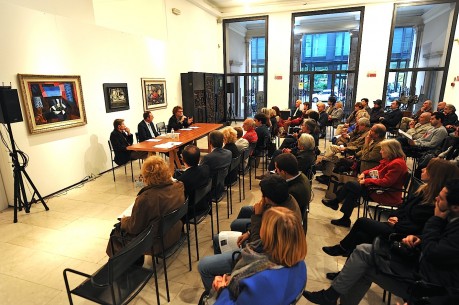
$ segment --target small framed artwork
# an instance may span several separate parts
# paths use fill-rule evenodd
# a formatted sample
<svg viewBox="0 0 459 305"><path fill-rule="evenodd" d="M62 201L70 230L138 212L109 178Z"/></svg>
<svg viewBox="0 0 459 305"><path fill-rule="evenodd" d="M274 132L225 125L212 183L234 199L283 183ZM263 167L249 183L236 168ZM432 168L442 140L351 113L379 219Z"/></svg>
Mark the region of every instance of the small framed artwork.
<svg viewBox="0 0 459 305"><path fill-rule="evenodd" d="M22 74L18 74L18 78L21 95L28 123L30 133L35 134L85 125L87 123L85 113L84 102L80 76L44 75Z"/></svg>
<svg viewBox="0 0 459 305"><path fill-rule="evenodd" d="M154 79L142 78L141 80L143 97L144 105L144 111L151 110L161 108L167 108L166 89L166 79Z"/></svg>
<svg viewBox="0 0 459 305"><path fill-rule="evenodd" d="M103 85L104 95L105 101L106 113L124 110L129 110L129 99L127 85L126 83L104 83Z"/></svg>

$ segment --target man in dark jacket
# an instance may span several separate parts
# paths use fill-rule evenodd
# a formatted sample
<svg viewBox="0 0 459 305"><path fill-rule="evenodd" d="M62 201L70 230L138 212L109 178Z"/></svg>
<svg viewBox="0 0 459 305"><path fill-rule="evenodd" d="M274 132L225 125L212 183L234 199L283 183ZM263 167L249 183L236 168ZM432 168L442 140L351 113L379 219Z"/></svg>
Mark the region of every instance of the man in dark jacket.
<svg viewBox="0 0 459 305"><path fill-rule="evenodd" d="M132 159L133 160L142 158L143 159L147 157L147 152L135 151L131 151L127 150L127 147L133 144L133 136L130 132L130 130L124 123L124 119L115 119L113 123L114 129L110 135L110 140L115 156L114 160L117 165L122 165L126 163Z"/></svg>
<svg viewBox="0 0 459 305"><path fill-rule="evenodd" d="M403 114L399 108L401 103L397 100L393 100L391 104L390 109L389 111L385 113L383 117L380 118L380 122L386 126L386 128L393 128L397 126L400 122L403 116Z"/></svg>
<svg viewBox="0 0 459 305"><path fill-rule="evenodd" d="M397 255L393 255L386 265L380 262L375 265L375 254L371 244L363 244L358 246L351 255L340 274L334 279L330 289L313 292L304 291L303 295L312 303L325 305L330 304L335 304L339 297L341 304L358 304L373 282L385 289L404 299L410 299L408 289L412 283L420 278L424 281L450 289L459 289L459 197L459 179L455 179L448 182L436 199L434 215L427 222L421 236L409 235L402 240L403 245L408 248L421 247L421 253L419 263L415 258L411 259L412 263L396 260ZM436 302L431 299L431 304L440 304Z"/></svg>
<svg viewBox="0 0 459 305"><path fill-rule="evenodd" d="M373 102L374 106L369 112L370 118L370 122L372 125L380 122L380 118L384 116L384 111L382 107L382 100L378 99L374 101Z"/></svg>
<svg viewBox="0 0 459 305"><path fill-rule="evenodd" d="M176 175L176 179L183 182L185 189L185 196L189 198L194 196L194 191L199 188L205 186L208 182L210 178L210 173L208 165L199 165L200 155L200 151L198 147L194 145L187 145L182 152L182 156L185 167L185 171L181 172L181 171ZM203 202L197 203L196 211L204 210L208 208L207 202Z"/></svg>
<svg viewBox="0 0 459 305"><path fill-rule="evenodd" d="M159 134L156 129L153 123L154 116L153 115L150 111L145 111L143 115L143 119L138 125L138 141L140 142L157 137Z"/></svg>

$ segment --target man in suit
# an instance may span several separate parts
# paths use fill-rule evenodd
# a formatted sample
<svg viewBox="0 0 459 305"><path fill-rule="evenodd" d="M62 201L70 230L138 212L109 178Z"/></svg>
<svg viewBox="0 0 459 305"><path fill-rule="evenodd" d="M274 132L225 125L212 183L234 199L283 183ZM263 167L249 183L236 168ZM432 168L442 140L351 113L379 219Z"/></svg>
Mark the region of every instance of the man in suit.
<svg viewBox="0 0 459 305"><path fill-rule="evenodd" d="M380 122L386 126L386 128L391 128L395 127L401 122L403 115L403 114L399 108L401 103L397 100L393 100L390 106L390 110L384 114L384 116L380 118Z"/></svg>
<svg viewBox="0 0 459 305"><path fill-rule="evenodd" d="M200 155L200 151L198 147L194 145L187 145L184 149L182 153L182 159L184 163L185 167L185 171L178 175L177 180L183 182L185 189L185 196L189 198L189 197L193 195L195 190L207 184L210 178L210 174L209 167L204 164L199 166ZM196 211L204 210L208 207L206 202L201 202L196 204Z"/></svg>
<svg viewBox="0 0 459 305"><path fill-rule="evenodd" d="M275 164L276 172L283 178L287 181L288 187L288 193L293 196L296 200L299 206L303 219L303 228L306 234L307 230L307 219L309 208L309 204L311 197L311 185L309 180L303 173L299 172L298 167L298 162L296 158L291 154L286 153L278 156L274 159Z"/></svg>
<svg viewBox="0 0 459 305"><path fill-rule="evenodd" d="M159 136L159 134L156 129L153 123L154 116L153 115L150 111L145 111L143 114L144 121L143 119L138 125L138 141L141 142Z"/></svg>
<svg viewBox="0 0 459 305"><path fill-rule="evenodd" d="M217 171L219 169L227 167L231 164L232 159L232 155L231 151L222 148L223 146L223 133L218 130L214 130L209 135L209 141L211 149L211 152L203 157L201 165L206 165L209 167L211 178Z"/></svg>
<svg viewBox="0 0 459 305"><path fill-rule="evenodd" d="M295 103L295 107L291 109L291 118L290 116L289 120L292 120L297 118L302 117L303 113L302 112L302 102L301 100L297 100Z"/></svg>
<svg viewBox="0 0 459 305"><path fill-rule="evenodd" d="M110 141L115 154L115 158L114 160L117 165L122 165L126 163L131 160L134 160L142 158L143 159L147 157L147 152L135 151L131 151L127 150L127 147L133 144L133 136L130 132L130 130L124 123L124 119L115 119L113 123L114 129L110 135Z"/></svg>

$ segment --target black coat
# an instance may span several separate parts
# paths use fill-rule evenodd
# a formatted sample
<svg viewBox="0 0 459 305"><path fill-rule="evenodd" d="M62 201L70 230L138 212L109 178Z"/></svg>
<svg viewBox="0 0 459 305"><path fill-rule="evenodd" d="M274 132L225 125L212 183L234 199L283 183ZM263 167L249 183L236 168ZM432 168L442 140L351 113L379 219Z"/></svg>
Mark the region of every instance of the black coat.
<svg viewBox="0 0 459 305"><path fill-rule="evenodd" d="M394 232L399 233L412 234L416 235L421 233L424 227L426 222L434 213L434 205L430 204L421 204L423 196L419 194L418 196L414 196L405 203L400 206L397 210L390 215L398 218L398 222L394 226Z"/></svg>
<svg viewBox="0 0 459 305"><path fill-rule="evenodd" d="M185 196L191 199L194 195L194 191L199 188L206 185L210 178L210 173L208 165L200 165L198 166L191 167L184 171L181 175L177 177L177 180L183 182L185 189ZM204 200L196 204L196 211L206 210L209 204ZM192 211L192 205L189 210ZM191 200L190 203L191 206Z"/></svg>
<svg viewBox="0 0 459 305"><path fill-rule="evenodd" d="M127 163L131 159L130 155L132 155L130 151L126 149L128 145L129 146L133 144L133 134L128 135L124 132L121 132L117 130L113 130L110 135L110 140L115 156L114 160L117 165L121 165Z"/></svg>
<svg viewBox="0 0 459 305"><path fill-rule="evenodd" d="M173 130L171 129L178 130L189 126L192 125L188 123L188 118L181 122L177 119L175 115L172 115L169 120L168 122L167 131L169 133Z"/></svg>
<svg viewBox="0 0 459 305"><path fill-rule="evenodd" d="M384 117L384 112L383 108L379 107L380 108L372 108L370 112L369 111L370 118L370 122L371 124L375 124L380 122L380 117Z"/></svg>
<svg viewBox="0 0 459 305"><path fill-rule="evenodd" d="M384 115L384 118L382 122L387 128L391 127L395 127L398 123L399 124L403 116L403 114L399 108L386 112Z"/></svg>
<svg viewBox="0 0 459 305"><path fill-rule="evenodd" d="M147 124L143 119L138 125L138 138L139 142L142 142L149 139L153 138L148 128ZM153 123L151 123L153 122L149 123L155 137L159 136L159 134L156 129Z"/></svg>

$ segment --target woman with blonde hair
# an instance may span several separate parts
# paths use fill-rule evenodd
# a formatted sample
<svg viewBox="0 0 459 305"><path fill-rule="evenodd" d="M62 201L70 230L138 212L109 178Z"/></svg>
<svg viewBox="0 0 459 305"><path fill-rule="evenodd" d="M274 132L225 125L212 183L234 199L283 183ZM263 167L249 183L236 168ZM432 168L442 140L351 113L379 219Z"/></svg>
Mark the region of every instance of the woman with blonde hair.
<svg viewBox="0 0 459 305"><path fill-rule="evenodd" d="M241 153L237 146L236 147L237 136L237 132L233 127L229 126L227 126L221 130L223 134L223 140L224 144L223 148L228 150L231 151L233 159L239 157ZM237 180L237 177L239 168L237 166L232 172L228 173L228 175L226 178L226 183L231 183Z"/></svg>
<svg viewBox="0 0 459 305"><path fill-rule="evenodd" d="M404 185L408 169L405 160L405 155L399 142L394 139L389 139L381 142L381 149L380 153L382 158L378 166L362 172L358 177L358 182L352 181L345 183L336 195L336 198L331 200L323 199L321 203L337 211L340 202L343 202L342 206L340 211L344 214L342 218L330 221L333 224L339 226L350 227L351 223L350 217L356 204L361 195L379 203L384 205L399 206L402 202L402 191L384 192L380 193L374 192L368 195L367 188L373 186L396 189L401 190Z"/></svg>
<svg viewBox="0 0 459 305"><path fill-rule="evenodd" d="M159 156L151 156L144 160L141 171L145 186L138 193L133 206L131 216L122 217L120 221L120 230L114 234L123 234L128 240L138 235L153 223L153 228L152 232L153 236L157 236L159 227L160 217L182 206L185 202L184 187L183 183L178 181L173 181L171 175L168 164ZM166 249L178 241L181 234L182 222L178 221L164 237L164 245ZM113 239L114 242L109 242L107 248L107 253L110 257L120 250L123 246L120 242ZM161 248L159 239L155 239L150 254L160 252Z"/></svg>
<svg viewBox="0 0 459 305"><path fill-rule="evenodd" d="M272 207L263 213L260 231L260 240L248 244L241 252L240 258L230 275L216 276L212 286L218 296L215 304L239 304L264 305L269 304L286 305L291 304L304 289L306 282L306 266L304 261L307 251L306 241L300 220L292 211L284 207Z"/></svg>

